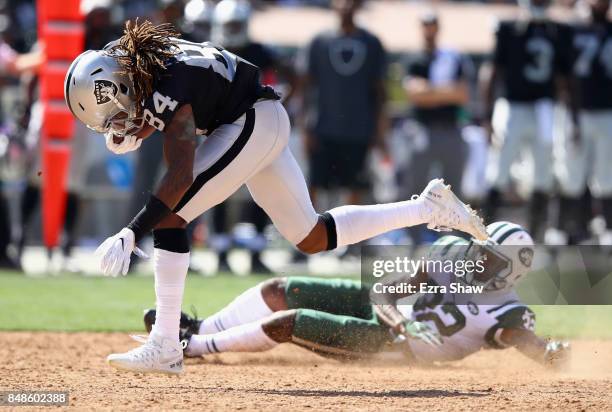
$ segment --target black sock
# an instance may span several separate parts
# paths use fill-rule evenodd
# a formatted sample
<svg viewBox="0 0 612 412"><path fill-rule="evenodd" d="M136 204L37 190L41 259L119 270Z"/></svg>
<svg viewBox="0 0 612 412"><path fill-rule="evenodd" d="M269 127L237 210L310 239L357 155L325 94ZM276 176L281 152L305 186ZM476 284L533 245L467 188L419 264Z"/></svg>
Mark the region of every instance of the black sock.
<svg viewBox="0 0 612 412"><path fill-rule="evenodd" d="M601 199L602 210L603 216L606 222L606 228L608 229L612 229L612 197L605 197Z"/></svg>
<svg viewBox="0 0 612 412"><path fill-rule="evenodd" d="M11 226L9 212L9 207L8 202L4 195L2 191L2 183L0 180L0 258L4 258L8 256L8 247L11 241Z"/></svg>
<svg viewBox="0 0 612 412"><path fill-rule="evenodd" d="M33 185L28 185L25 189L20 200L20 215L21 231L17 246L19 256L21 256L26 243L28 227L34 212L38 207L40 199L40 192L39 188Z"/></svg>
<svg viewBox="0 0 612 412"><path fill-rule="evenodd" d="M484 203L483 212L483 216L485 220L490 222L494 221L498 209L501 203L501 195L500 191L494 188L491 188L488 193L486 199Z"/></svg>
<svg viewBox="0 0 612 412"><path fill-rule="evenodd" d="M76 243L76 228L78 220L80 208L80 198L76 193L70 192L67 196L64 225L65 239L62 247L63 255L66 257L70 256L72 249Z"/></svg>
<svg viewBox="0 0 612 412"><path fill-rule="evenodd" d="M543 192L537 191L533 193L529 203L529 207L528 228L530 233L534 240L539 240L542 238L544 229L547 227L548 209L549 195Z"/></svg>

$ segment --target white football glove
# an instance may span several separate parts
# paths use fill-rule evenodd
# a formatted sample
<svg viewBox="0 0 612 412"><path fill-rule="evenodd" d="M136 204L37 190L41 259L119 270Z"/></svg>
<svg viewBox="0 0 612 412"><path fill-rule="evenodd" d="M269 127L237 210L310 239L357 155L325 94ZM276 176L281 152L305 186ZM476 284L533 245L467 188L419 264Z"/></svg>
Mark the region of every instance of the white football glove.
<svg viewBox="0 0 612 412"><path fill-rule="evenodd" d="M106 132L104 136L105 136L106 145L109 150L114 153L119 155L127 153L136 150L140 147L143 140L134 135L127 135L123 138L122 142L118 144L113 142L114 133L110 132Z"/></svg>
<svg viewBox="0 0 612 412"><path fill-rule="evenodd" d="M100 260L100 267L104 275L116 277L120 273L125 276L129 269L131 254L133 252L140 257L145 258L149 257L135 245L135 236L133 230L124 227L120 232L113 236L106 239L96 250L95 254Z"/></svg>

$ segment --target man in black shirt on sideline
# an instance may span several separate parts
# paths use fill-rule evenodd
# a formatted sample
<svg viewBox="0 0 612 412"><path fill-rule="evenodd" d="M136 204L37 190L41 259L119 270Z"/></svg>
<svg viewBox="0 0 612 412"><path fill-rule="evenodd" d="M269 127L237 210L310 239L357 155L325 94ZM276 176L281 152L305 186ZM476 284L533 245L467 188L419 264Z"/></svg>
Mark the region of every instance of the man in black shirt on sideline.
<svg viewBox="0 0 612 412"><path fill-rule="evenodd" d="M461 181L467 153L467 149L459 128L459 119L461 108L470 100L467 81L471 67L467 58L454 50L439 47L437 41L439 30L438 16L433 12L427 12L421 16L422 29L425 49L408 67L408 74L404 82L404 87L410 102L414 107L414 113L417 121L424 127L427 134L427 147L413 158L410 168L413 183L412 187L416 187L434 177L444 177L446 182L457 190L461 187ZM438 175L430 174L432 166L437 166Z"/></svg>

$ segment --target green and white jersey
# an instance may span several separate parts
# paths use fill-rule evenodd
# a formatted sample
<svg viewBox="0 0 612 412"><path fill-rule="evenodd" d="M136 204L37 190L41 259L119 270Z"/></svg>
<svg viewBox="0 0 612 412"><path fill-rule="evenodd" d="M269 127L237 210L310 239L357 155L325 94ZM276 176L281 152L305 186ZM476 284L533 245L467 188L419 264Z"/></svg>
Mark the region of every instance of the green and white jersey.
<svg viewBox="0 0 612 412"><path fill-rule="evenodd" d="M450 273L431 273L429 283L433 285L446 286L447 293L427 293L419 297L409 314L404 313L410 319L426 323L439 332L443 340L441 347L432 347L418 340L409 340L410 347L417 360L424 362L438 362L458 360L478 351L483 348L494 349L501 349L505 347L499 338L503 329L517 329L534 330L535 324L535 315L527 306L522 303L513 291L495 297L496 304L479 304L469 301L459 304L455 303L455 296L449 292L451 282L457 282L457 277ZM431 249L436 253L443 253L441 246L467 244L465 240L452 236L447 236L434 243L438 247ZM447 253L453 253L450 247Z"/></svg>

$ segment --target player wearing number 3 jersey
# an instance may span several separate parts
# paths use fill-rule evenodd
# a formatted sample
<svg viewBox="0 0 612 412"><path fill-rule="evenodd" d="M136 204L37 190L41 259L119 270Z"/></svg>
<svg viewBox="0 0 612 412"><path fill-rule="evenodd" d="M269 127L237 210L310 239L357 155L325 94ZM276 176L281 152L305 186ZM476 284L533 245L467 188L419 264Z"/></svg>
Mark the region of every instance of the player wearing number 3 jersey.
<svg viewBox="0 0 612 412"><path fill-rule="evenodd" d="M485 228L480 218L456 197L441 179L430 182L421 195L407 201L381 205L337 207L319 216L312 206L303 176L287 145L290 131L289 119L274 90L260 84L258 68L244 59L209 43L197 44L180 40L172 27L167 25L155 26L149 22L127 22L123 37L101 50L84 52L70 66L65 82L66 102L75 116L93 129L106 134L109 148L122 152L135 148L156 129L164 133L163 147L167 170L154 194L134 219L116 235L107 239L98 249L103 272L108 275L126 274L132 252L143 253L135 246L145 233L153 230L155 286L157 307L157 318L151 334L142 346L124 354L109 355L108 361L113 366L134 371L176 373L182 372L182 352L179 342L179 322L185 279L189 263L189 243L185 229L186 224L215 205L222 202L244 184L254 199L267 213L280 233L304 253L315 253L358 242L394 229L426 223L430 229L459 229L481 239L486 238ZM207 135L203 142L196 146L195 134Z"/></svg>
<svg viewBox="0 0 612 412"><path fill-rule="evenodd" d="M496 28L492 70L485 86L485 100L487 123L492 132L492 141L497 160L490 176L492 187L487 200L487 219L493 219L501 201L501 196L511 188L511 167L526 150L533 160L533 170L523 181L531 197L528 214L529 224L528 229L536 239L540 238L541 230L545 224L548 197L553 187L552 158L553 136L553 112L555 100L559 96L557 84L567 84L569 69L565 51L567 26L551 20L545 12L550 0L521 0L523 16L516 20L500 22ZM499 100L495 101L498 80L502 87Z"/></svg>

